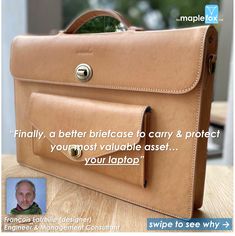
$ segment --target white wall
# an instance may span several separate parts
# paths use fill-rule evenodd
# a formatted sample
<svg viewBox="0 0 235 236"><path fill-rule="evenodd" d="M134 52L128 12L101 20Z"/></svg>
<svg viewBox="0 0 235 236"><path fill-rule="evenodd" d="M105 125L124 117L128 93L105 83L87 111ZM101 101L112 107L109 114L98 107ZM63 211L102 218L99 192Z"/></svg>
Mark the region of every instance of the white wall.
<svg viewBox="0 0 235 236"><path fill-rule="evenodd" d="M223 22L220 22L219 27L220 25L220 30L218 42L218 58L216 63L215 80L214 95L214 99L217 101L223 101L227 100L228 93L230 64L231 56L232 37L233 33L233 1L229 0L223 0L220 9L221 17L223 17Z"/></svg>
<svg viewBox="0 0 235 236"><path fill-rule="evenodd" d="M12 77L9 70L10 51L10 47L12 39L17 35L21 34L25 34L27 30L27 17L26 10L27 12L26 4L27 4L26 0L2 0L2 76L1 74L2 80L2 153L6 153L11 154L15 153L15 141L11 134L10 135L10 130L14 130L15 128L14 98L13 94L14 92L14 86Z"/></svg>
<svg viewBox="0 0 235 236"><path fill-rule="evenodd" d="M228 100L228 107L226 123L225 128L224 141L223 154L223 158L221 162L223 164L229 165L233 164L233 82L233 62L232 47L233 25L233 1L224 0L222 3L222 13L224 20L222 23L218 44L218 57L215 80L217 80L215 88L215 96L216 100Z"/></svg>
<svg viewBox="0 0 235 236"><path fill-rule="evenodd" d="M233 59L234 55L232 54L230 66L230 73L229 84L228 103L228 107L226 123L225 132L224 147L223 160L223 164L228 165L233 165L233 129L233 104L233 87L234 89L233 80L234 76L233 71L233 64L234 66Z"/></svg>

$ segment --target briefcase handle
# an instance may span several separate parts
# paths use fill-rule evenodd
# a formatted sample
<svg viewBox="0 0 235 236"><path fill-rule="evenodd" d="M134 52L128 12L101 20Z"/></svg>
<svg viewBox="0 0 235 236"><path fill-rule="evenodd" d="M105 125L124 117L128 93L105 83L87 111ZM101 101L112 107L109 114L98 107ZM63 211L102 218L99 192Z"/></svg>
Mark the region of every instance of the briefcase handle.
<svg viewBox="0 0 235 236"><path fill-rule="evenodd" d="M138 27L132 26L131 25L129 21L119 13L113 10L103 9L105 10L96 9L98 10L94 10L88 11L79 16L65 29L63 33L69 34L73 34L74 33L82 27L80 26L82 26L90 20L97 17L102 16L107 16L112 17L121 22L126 30L138 30L136 31L143 30L143 29Z"/></svg>

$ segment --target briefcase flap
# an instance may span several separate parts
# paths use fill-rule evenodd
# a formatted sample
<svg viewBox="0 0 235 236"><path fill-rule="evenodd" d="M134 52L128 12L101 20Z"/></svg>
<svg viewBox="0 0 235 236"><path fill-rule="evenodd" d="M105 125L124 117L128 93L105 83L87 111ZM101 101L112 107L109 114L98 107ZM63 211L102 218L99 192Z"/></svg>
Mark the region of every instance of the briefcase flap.
<svg viewBox="0 0 235 236"><path fill-rule="evenodd" d="M196 86L200 79L202 71L203 65L205 38L208 29L213 27L206 26L175 30L151 31L136 32L132 31L95 34L68 34L60 33L54 36L22 36L16 37L12 44L11 57L11 71L15 78L27 81L45 83L85 87L117 89L176 94L181 94L189 92ZM87 64L91 67L93 74L89 81L85 82L80 81L76 76L75 70L78 65L83 63Z"/></svg>
<svg viewBox="0 0 235 236"><path fill-rule="evenodd" d="M44 149L39 152L47 152L46 156L50 155L51 147L55 146L54 150L58 150L57 147L59 147L64 156L75 162L83 162L89 158L97 158L120 151L128 145L133 147L137 144L144 144L141 138L137 134L138 131L145 131L144 116L149 107L143 106L105 102L101 101L53 95L38 93L32 93L30 99L28 111L30 121L34 130L42 131L44 136L44 143L38 143L37 147ZM78 148L82 151L78 158L74 158L73 154L70 149L72 147ZM138 154L141 155L144 153L144 147ZM123 156L130 152L123 150ZM45 140L51 144L46 145ZM33 142L39 142L35 138Z"/></svg>

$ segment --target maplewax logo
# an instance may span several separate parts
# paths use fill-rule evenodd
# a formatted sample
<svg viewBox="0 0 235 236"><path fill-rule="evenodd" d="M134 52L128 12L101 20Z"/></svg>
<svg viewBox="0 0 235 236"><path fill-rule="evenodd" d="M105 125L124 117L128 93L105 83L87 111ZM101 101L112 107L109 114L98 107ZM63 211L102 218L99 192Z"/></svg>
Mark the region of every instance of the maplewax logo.
<svg viewBox="0 0 235 236"><path fill-rule="evenodd" d="M223 21L223 19L219 19L219 9L218 5L214 4L207 4L209 5L205 5L205 15L203 16L199 15L191 16L181 16L175 21L188 22L194 22L192 23L199 22L205 22L205 24L217 24L220 22L218 21Z"/></svg>

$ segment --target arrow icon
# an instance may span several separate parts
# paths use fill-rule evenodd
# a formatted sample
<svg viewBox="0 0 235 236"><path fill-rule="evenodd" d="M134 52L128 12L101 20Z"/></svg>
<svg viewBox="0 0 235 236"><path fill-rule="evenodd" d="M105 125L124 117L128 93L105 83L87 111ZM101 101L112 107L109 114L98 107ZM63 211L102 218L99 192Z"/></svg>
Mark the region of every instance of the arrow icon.
<svg viewBox="0 0 235 236"><path fill-rule="evenodd" d="M226 220L226 223L225 223L222 225L226 227L224 228L228 228L229 224Z"/></svg>

